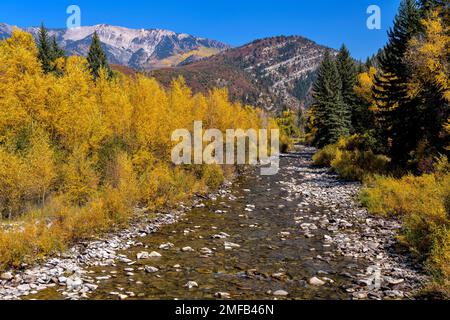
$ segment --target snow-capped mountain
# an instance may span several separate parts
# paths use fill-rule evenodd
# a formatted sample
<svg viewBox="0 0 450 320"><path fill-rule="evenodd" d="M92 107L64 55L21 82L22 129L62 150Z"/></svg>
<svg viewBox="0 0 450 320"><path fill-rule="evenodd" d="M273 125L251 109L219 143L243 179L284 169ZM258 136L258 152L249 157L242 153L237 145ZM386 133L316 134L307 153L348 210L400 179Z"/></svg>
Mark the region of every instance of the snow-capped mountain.
<svg viewBox="0 0 450 320"><path fill-rule="evenodd" d="M75 29L49 29L49 36L55 36L57 41L66 51L70 55L86 55L90 45L92 36L96 31L103 45L109 59L110 63L128 66L136 69L147 70L178 65L186 60L190 61L217 53L229 47L218 41L202 38L195 37L191 35L160 29L132 29L121 27L102 24L100 25L82 27ZM4 38L10 36L12 31L12 26L5 24L0 24L0 38ZM24 28L36 37L38 32L39 28Z"/></svg>

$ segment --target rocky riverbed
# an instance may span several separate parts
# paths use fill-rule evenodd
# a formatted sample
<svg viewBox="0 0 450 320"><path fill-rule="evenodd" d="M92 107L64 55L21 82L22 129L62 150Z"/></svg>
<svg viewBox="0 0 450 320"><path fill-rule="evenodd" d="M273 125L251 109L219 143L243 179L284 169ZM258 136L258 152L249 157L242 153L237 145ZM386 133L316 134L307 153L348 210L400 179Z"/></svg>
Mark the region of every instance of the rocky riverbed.
<svg viewBox="0 0 450 320"><path fill-rule="evenodd" d="M258 299L411 299L427 278L395 240L401 225L395 221L369 215L365 209L358 206L357 197L360 187L358 183L340 181L326 170L312 166L311 159L314 149L302 147L299 151L283 157L279 175L263 177L256 174L240 178L233 184L206 199L195 201L194 205L146 219L131 228L95 241L79 244L64 254L35 267L3 273L0 282L0 299Z"/></svg>

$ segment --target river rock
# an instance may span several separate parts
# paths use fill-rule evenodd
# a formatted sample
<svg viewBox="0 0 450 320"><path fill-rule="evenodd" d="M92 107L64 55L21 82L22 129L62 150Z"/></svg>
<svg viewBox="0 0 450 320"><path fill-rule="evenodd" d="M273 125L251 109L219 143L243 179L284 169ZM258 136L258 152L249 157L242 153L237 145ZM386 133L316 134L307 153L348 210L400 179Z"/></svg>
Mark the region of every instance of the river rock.
<svg viewBox="0 0 450 320"><path fill-rule="evenodd" d="M231 297L229 293L225 292L218 292L213 295L217 298L222 299L230 299Z"/></svg>
<svg viewBox="0 0 450 320"><path fill-rule="evenodd" d="M366 292L356 292L352 294L352 295L354 299L363 300L368 298L368 293Z"/></svg>
<svg viewBox="0 0 450 320"><path fill-rule="evenodd" d="M397 279L390 277L385 277L384 280L385 280L389 283L388 284L393 286L398 285L404 282L406 280L402 279Z"/></svg>
<svg viewBox="0 0 450 320"><path fill-rule="evenodd" d="M206 247L205 247L201 249L200 248L200 253L205 255L209 255L213 254L213 251L210 249Z"/></svg>
<svg viewBox="0 0 450 320"><path fill-rule="evenodd" d="M325 282L322 280L316 277L312 277L309 281L309 284L315 286L321 286L325 285Z"/></svg>
<svg viewBox="0 0 450 320"><path fill-rule="evenodd" d="M185 286L186 287L189 289L196 287L199 287L198 283L194 281L188 281Z"/></svg>
<svg viewBox="0 0 450 320"><path fill-rule="evenodd" d="M98 286L98 285L93 284L89 283L86 283L85 285L90 291L94 291L97 290Z"/></svg>
<svg viewBox="0 0 450 320"><path fill-rule="evenodd" d="M149 258L158 258L163 256L159 253L155 251L153 251L149 254Z"/></svg>
<svg viewBox="0 0 450 320"><path fill-rule="evenodd" d="M174 247L174 244L169 242L168 243L164 243L159 246L159 249L164 250L168 250L173 247Z"/></svg>
<svg viewBox="0 0 450 320"><path fill-rule="evenodd" d="M69 277L66 282L67 288L70 290L75 290L80 289L83 283L82 279L78 277Z"/></svg>
<svg viewBox="0 0 450 320"><path fill-rule="evenodd" d="M12 273L10 272L4 272L6 273L2 273L0 276L1 281L2 280L6 280L8 281L13 279L14 277Z"/></svg>
<svg viewBox="0 0 450 320"><path fill-rule="evenodd" d="M65 284L67 281L67 277L63 276L61 276L57 279L59 284Z"/></svg>
<svg viewBox="0 0 450 320"><path fill-rule="evenodd" d="M183 248L180 250L183 252L193 252L195 251L192 247L188 246Z"/></svg>
<svg viewBox="0 0 450 320"><path fill-rule="evenodd" d="M235 243L229 242L225 241L227 242L224 242L225 249L229 250L237 248L238 248L242 247L240 245Z"/></svg>
<svg viewBox="0 0 450 320"><path fill-rule="evenodd" d="M138 260L150 259L149 258L150 256L148 252L144 251L137 253L137 256L136 256Z"/></svg>
<svg viewBox="0 0 450 320"><path fill-rule="evenodd" d="M159 271L159 269L153 266L145 266L145 271L148 273L154 273Z"/></svg>
<svg viewBox="0 0 450 320"><path fill-rule="evenodd" d="M20 291L30 291L31 289L30 285L28 284L22 284L20 285L16 288Z"/></svg>
<svg viewBox="0 0 450 320"><path fill-rule="evenodd" d="M277 296L287 296L290 294L287 291L283 290L278 290L272 293L274 294L272 295Z"/></svg>
<svg viewBox="0 0 450 320"><path fill-rule="evenodd" d="M222 232L218 234L212 236L212 238L217 239L225 239L229 237L230 237L230 235L224 232Z"/></svg>

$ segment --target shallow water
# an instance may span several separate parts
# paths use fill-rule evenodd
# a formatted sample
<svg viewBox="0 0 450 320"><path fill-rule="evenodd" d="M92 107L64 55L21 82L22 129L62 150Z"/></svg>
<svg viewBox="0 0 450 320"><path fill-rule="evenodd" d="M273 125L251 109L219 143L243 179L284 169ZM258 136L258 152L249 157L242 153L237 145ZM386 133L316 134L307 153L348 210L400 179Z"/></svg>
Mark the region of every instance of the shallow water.
<svg viewBox="0 0 450 320"><path fill-rule="evenodd" d="M339 275L347 271L346 266L356 263L353 259L330 255L334 247L324 244L323 237L324 231L316 229L314 238L306 238L293 218L327 209L312 206L299 210L298 203L302 201L301 197L296 199L288 193L280 182L291 180L294 176L301 184L301 174L295 168L310 165L299 158L282 158L281 163L281 172L275 176L265 176L254 175L238 179L234 184L230 193L213 201L205 201L206 207L193 209L178 223L163 227L159 232L140 239L144 246L121 252L137 263L130 265L118 262L117 266L90 269L92 277L111 275L111 279L98 282L99 288L89 295L89 299L118 299L117 293L125 294L130 299L213 299L217 292L228 292L233 299L274 299L273 291L284 290L290 294L286 297L276 297L284 299L349 299L348 293L339 288L343 284L352 280ZM30 298L43 299L63 299L57 287L45 290ZM325 274L335 282L317 288L306 283L312 277ZM136 254L142 251L158 251L163 257L136 261ZM240 248L225 250L224 241L239 244ZM213 239L212 236L222 232L228 233L230 237L226 239ZM141 269L146 266L154 266L160 270L150 274ZM207 256L200 253L200 249L207 247L213 251L213 255ZM161 250L159 246L170 241L175 246L167 250ZM189 289L185 286L188 281L196 281L200 287ZM191 246L195 252L182 252L181 248ZM309 159L309 154L298 154ZM329 257L328 261L316 257ZM365 269L362 261L359 269ZM308 217L301 222L309 222ZM218 209L226 212L216 213Z"/></svg>

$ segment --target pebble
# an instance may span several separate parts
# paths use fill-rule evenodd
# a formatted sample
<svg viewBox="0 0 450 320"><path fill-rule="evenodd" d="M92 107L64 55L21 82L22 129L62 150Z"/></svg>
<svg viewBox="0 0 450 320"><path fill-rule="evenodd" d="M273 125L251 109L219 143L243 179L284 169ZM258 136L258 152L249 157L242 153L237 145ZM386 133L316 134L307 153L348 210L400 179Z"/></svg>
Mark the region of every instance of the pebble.
<svg viewBox="0 0 450 320"><path fill-rule="evenodd" d="M322 280L316 277L312 277L309 281L309 284L315 286L321 286L325 285L325 282Z"/></svg>
<svg viewBox="0 0 450 320"><path fill-rule="evenodd" d="M71 290L76 290L80 288L82 286L83 282L81 278L74 276L75 277L71 277L67 278L66 283L68 289Z"/></svg>
<svg viewBox="0 0 450 320"><path fill-rule="evenodd" d="M22 284L20 285L16 288L20 291L27 291L31 290L31 288L29 284Z"/></svg>
<svg viewBox="0 0 450 320"><path fill-rule="evenodd" d="M238 244L230 242L225 241L224 243L225 249L229 250L237 248L238 248L242 247Z"/></svg>
<svg viewBox="0 0 450 320"><path fill-rule="evenodd" d="M222 299L230 299L231 297L231 295L229 293L225 292L218 292L213 295L217 298Z"/></svg>
<svg viewBox="0 0 450 320"><path fill-rule="evenodd" d="M212 238L219 239L225 239L230 237L230 235L224 232L222 232L218 234L212 236Z"/></svg>
<svg viewBox="0 0 450 320"><path fill-rule="evenodd" d="M192 281L188 281L185 286L186 287L189 289L196 287L198 287L200 286L196 283L198 282Z"/></svg>
<svg viewBox="0 0 450 320"><path fill-rule="evenodd" d="M173 247L174 247L174 244L169 242L167 243L161 244L159 247L159 249L164 250L168 250Z"/></svg>
<svg viewBox="0 0 450 320"><path fill-rule="evenodd" d="M210 249L206 247L200 249L200 253L205 255L209 255L213 254L213 251Z"/></svg>
<svg viewBox="0 0 450 320"><path fill-rule="evenodd" d="M159 269L153 266L145 266L145 271L148 273L154 273L159 271Z"/></svg>
<svg viewBox="0 0 450 320"><path fill-rule="evenodd" d="M153 251L149 254L149 258L156 258L161 257L163 256L159 253L155 251Z"/></svg>
<svg viewBox="0 0 450 320"><path fill-rule="evenodd" d="M278 290L272 293L274 294L272 295L277 296L287 296L290 294L286 291L282 290Z"/></svg>
<svg viewBox="0 0 450 320"><path fill-rule="evenodd" d="M138 260L150 259L148 258L150 257L148 252L143 251L143 252L136 253L138 254L136 256Z"/></svg>
<svg viewBox="0 0 450 320"><path fill-rule="evenodd" d="M12 280L14 277L12 273L10 272L4 272L6 273L2 273L0 276L0 279L3 280Z"/></svg>

